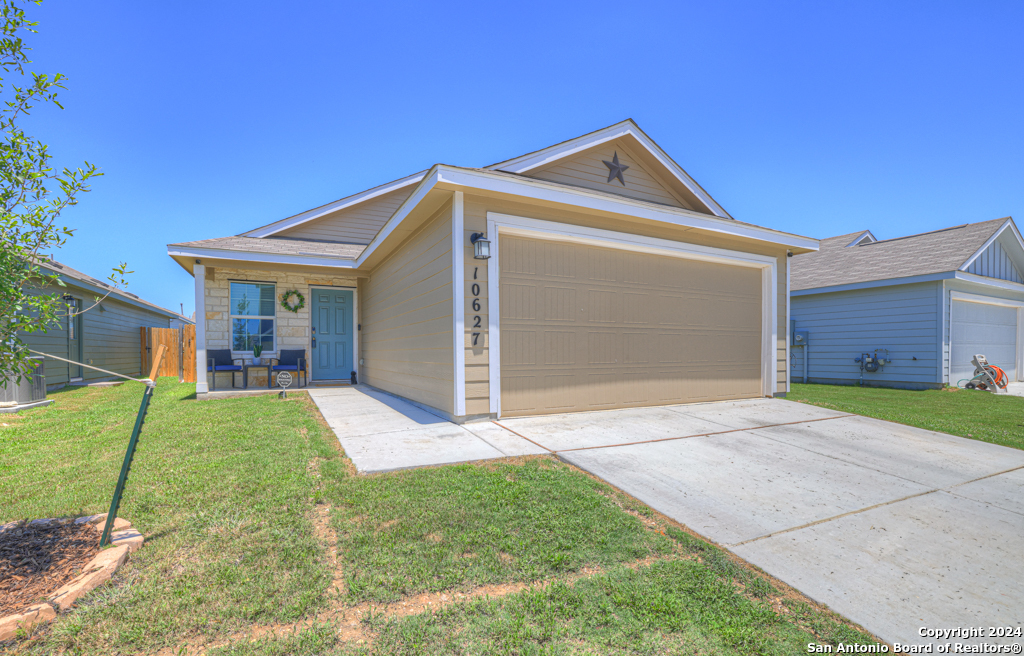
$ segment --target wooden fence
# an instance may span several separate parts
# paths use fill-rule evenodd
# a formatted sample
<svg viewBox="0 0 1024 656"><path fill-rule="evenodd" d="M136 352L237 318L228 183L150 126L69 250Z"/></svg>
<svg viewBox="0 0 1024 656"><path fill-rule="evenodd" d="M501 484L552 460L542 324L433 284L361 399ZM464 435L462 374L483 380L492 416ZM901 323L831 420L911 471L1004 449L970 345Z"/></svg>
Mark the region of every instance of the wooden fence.
<svg viewBox="0 0 1024 656"><path fill-rule="evenodd" d="M165 346L165 354L157 370L157 376L177 376L180 382L196 382L195 325L185 325L178 329L168 328L140 327L140 344L142 363L141 371L146 371L153 363L153 357L160 345Z"/></svg>

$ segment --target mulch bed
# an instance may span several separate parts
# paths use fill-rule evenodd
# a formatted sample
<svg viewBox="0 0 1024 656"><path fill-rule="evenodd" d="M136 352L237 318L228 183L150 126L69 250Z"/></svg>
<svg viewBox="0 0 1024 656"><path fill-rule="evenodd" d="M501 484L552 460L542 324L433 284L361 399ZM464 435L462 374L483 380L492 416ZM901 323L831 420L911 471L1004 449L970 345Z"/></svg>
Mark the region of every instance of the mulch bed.
<svg viewBox="0 0 1024 656"><path fill-rule="evenodd" d="M0 532L0 617L14 613L42 600L81 573L82 569L99 551L99 534L94 527L86 523L76 524L72 521L56 521L44 523L16 525Z"/></svg>

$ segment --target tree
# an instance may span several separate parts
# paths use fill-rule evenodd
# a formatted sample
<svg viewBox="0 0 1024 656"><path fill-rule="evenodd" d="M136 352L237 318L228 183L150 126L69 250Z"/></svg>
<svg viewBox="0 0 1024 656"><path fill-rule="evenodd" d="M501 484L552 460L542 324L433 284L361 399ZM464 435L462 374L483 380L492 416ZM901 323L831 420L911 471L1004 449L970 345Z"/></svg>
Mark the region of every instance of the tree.
<svg viewBox="0 0 1024 656"><path fill-rule="evenodd" d="M79 195L90 191L89 182L102 174L95 165L85 162L81 168L55 171L51 164L52 157L46 144L24 132L19 123L37 105L53 105L63 110L57 99L58 92L65 88L66 76L26 73L25 66L31 63L21 35L36 32L37 23L28 20L21 2L14 0L0 0L0 149L0 372L5 387L8 381L29 374L34 367L20 334L46 330L71 313L60 292L45 292L47 285L64 286L56 273L44 267L47 253L65 244L75 231L60 223L62 212L77 203ZM126 264L121 263L108 278L114 286L125 286ZM75 313L88 311L103 299L96 299L96 303ZM31 4L40 4L42 0L30 0Z"/></svg>

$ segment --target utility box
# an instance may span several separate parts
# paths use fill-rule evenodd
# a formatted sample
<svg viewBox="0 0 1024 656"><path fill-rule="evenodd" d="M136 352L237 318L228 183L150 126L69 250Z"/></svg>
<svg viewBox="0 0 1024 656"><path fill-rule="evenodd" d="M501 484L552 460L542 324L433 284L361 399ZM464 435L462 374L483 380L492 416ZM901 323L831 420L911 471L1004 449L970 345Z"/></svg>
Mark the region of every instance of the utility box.
<svg viewBox="0 0 1024 656"><path fill-rule="evenodd" d="M791 345L794 346L802 346L806 345L809 341L809 331L793 331Z"/></svg>
<svg viewBox="0 0 1024 656"><path fill-rule="evenodd" d="M7 380L6 387L0 387L0 411L15 411L25 406L41 404L46 401L46 389L44 365L44 358L40 357L29 358L37 365L31 374L22 378L19 384L15 375Z"/></svg>

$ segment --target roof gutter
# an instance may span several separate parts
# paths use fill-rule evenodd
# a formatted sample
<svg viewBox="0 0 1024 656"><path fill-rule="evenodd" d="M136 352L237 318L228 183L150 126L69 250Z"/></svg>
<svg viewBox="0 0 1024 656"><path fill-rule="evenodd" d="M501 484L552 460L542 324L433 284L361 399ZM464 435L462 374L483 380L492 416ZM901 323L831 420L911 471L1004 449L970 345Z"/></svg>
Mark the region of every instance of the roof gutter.
<svg viewBox="0 0 1024 656"><path fill-rule="evenodd" d="M947 271L938 273L861 282L796 290L791 290L790 295L794 297L888 286L902 285L945 280L958 280L970 283L983 285L1010 291L1016 291L1024 293L1024 284L958 271Z"/></svg>
<svg viewBox="0 0 1024 656"><path fill-rule="evenodd" d="M344 268L355 268L356 264L354 260L326 255L320 256L291 255L220 249L189 247L183 247L172 244L168 246L168 255L172 257L199 258L282 264Z"/></svg>

